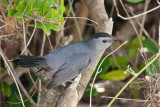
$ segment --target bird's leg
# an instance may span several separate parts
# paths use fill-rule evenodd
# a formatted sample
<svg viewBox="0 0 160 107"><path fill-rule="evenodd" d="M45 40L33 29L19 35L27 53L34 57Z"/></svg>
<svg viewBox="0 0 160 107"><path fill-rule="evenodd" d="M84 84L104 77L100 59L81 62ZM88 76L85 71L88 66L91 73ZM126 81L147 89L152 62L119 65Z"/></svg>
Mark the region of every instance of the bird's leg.
<svg viewBox="0 0 160 107"><path fill-rule="evenodd" d="M71 84L74 83L76 78L80 75L82 74L80 74L78 75L72 79L68 81L67 82ZM78 82L77 86L79 86L83 88L85 88L82 84Z"/></svg>

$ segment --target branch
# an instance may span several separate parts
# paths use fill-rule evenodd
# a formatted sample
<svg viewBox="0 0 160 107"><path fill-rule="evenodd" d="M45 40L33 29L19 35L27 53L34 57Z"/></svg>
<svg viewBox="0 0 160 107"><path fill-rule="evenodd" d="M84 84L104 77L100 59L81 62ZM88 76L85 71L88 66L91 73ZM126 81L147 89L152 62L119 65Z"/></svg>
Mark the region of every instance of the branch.
<svg viewBox="0 0 160 107"><path fill-rule="evenodd" d="M58 104L59 107L65 107L69 105L73 107L76 107L83 94L88 83L94 71L99 60L102 55L100 55L98 59L94 65L88 70L83 73L82 74L82 78L81 78L79 83L81 86L78 85L73 83L61 94L58 101L61 101ZM94 23L95 32L106 32L110 34L112 33L112 31L113 23L111 19L108 19L108 15L106 13L104 5L104 0L84 0L84 1L90 12L91 18L93 20L99 24L99 27L98 25ZM75 88L69 88L71 87L77 87ZM64 98L64 96L67 96L67 98ZM76 80L78 77L75 79Z"/></svg>

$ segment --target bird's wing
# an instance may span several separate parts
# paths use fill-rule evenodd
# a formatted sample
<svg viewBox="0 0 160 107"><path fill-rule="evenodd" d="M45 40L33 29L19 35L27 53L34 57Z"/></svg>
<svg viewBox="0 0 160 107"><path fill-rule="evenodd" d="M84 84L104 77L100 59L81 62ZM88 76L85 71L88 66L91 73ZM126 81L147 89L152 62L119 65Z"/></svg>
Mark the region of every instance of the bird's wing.
<svg viewBox="0 0 160 107"><path fill-rule="evenodd" d="M89 55L85 53L73 53L72 55L68 57L66 61L53 76L51 83L48 84L47 89L51 89L50 88L58 86L58 85L68 81L68 80L72 79L80 73L83 72L90 63L91 60Z"/></svg>

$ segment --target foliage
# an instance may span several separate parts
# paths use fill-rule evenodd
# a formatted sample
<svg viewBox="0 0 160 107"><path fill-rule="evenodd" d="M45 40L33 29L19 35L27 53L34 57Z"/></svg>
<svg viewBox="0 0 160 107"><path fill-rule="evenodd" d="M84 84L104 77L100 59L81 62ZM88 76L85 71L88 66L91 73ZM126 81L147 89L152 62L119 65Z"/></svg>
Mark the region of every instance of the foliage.
<svg viewBox="0 0 160 107"><path fill-rule="evenodd" d="M145 0L125 0L131 3L138 3L143 1Z"/></svg>
<svg viewBox="0 0 160 107"><path fill-rule="evenodd" d="M9 8L8 11L9 16L14 17L21 23L22 23L22 18L25 17L28 21L33 19L38 21L38 23L36 23L36 27L42 29L48 35L50 35L51 32L50 31L51 29L55 31L59 31L59 27L56 25L64 25L64 21L63 14L65 10L64 4L64 0L61 0L61 3L59 3L59 0L26 0L13 0L13 2L18 6L15 8ZM7 1L4 1L3 4L5 4L7 7ZM30 26L35 27L35 22L34 24L30 24Z"/></svg>

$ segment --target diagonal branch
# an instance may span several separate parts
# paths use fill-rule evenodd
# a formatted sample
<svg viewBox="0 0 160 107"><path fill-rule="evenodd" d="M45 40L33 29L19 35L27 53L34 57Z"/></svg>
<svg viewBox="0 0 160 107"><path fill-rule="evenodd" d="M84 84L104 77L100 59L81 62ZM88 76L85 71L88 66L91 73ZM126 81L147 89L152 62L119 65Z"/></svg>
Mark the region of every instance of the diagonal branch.
<svg viewBox="0 0 160 107"><path fill-rule="evenodd" d="M64 91L61 96L60 96L58 101L62 103L59 103L58 106L61 107L69 107L66 105L70 105L70 107L76 107L83 94L88 83L92 75L92 74L94 71L99 60L97 60L97 62L88 70L83 73L82 74L82 78L80 80L79 84L81 84L81 86L77 85L78 84L71 84L71 86L70 86ZM90 12L91 18L91 19L95 21L100 25L98 25L94 23L95 32L106 32L110 34L112 33L113 23L111 19L109 19L107 14L106 13L104 5L104 0L84 0L84 1ZM74 90L70 88L69 87L74 87L74 85L76 85L77 88L74 88ZM65 98L66 96L70 96L66 98ZM100 58L101 57L97 58L100 59ZM100 56L102 56L101 54Z"/></svg>

